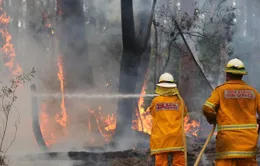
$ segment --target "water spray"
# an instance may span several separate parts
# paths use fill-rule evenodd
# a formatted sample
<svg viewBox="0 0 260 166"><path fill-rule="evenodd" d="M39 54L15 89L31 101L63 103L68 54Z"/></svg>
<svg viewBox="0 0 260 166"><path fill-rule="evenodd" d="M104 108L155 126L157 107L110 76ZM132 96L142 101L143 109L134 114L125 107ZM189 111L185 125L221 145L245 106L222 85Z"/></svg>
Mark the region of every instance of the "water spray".
<svg viewBox="0 0 260 166"><path fill-rule="evenodd" d="M55 98L59 99L63 97L67 99L86 99L90 100L101 99L108 99L106 100L115 99L120 99L127 98L127 99L131 98L150 97L155 97L159 95L155 94L100 94L77 93L63 93L65 94L59 93L43 93L37 92L36 85L32 84L34 85L31 85L32 109L32 122L33 132L38 145L43 152L50 152L50 150L47 145L43 137L43 135L40 128L39 116L40 111L38 103L38 99L43 98ZM48 154L53 158L56 154L49 153L51 154Z"/></svg>
<svg viewBox="0 0 260 166"><path fill-rule="evenodd" d="M149 97L155 97L159 95L155 94L97 94L79 93L67 93L61 94L63 93L33 93L33 96L41 98L61 98L63 94L63 96L68 99L102 99L100 98L107 99L115 99L132 98Z"/></svg>

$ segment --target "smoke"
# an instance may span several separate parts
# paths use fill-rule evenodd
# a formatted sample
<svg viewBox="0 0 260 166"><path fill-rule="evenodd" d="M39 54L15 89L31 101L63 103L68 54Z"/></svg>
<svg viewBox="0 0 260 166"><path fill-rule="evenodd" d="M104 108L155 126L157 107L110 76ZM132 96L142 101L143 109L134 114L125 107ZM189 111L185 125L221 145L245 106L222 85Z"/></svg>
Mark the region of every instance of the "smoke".
<svg viewBox="0 0 260 166"><path fill-rule="evenodd" d="M27 157L20 155L13 155L11 159L10 160L9 165L12 166L35 166L33 165L46 166L46 165L53 166L61 165L68 166L73 166L78 163L81 163L78 161L73 161L68 157L70 156L64 155L57 157L59 158L52 159L48 156L43 154L34 154L34 156Z"/></svg>
<svg viewBox="0 0 260 166"><path fill-rule="evenodd" d="M90 94L117 94L120 59L122 48L121 38L120 9L120 0L104 1L106 0L92 1L92 5L89 1L85 0L83 4L84 17L77 19L74 16L80 13L68 18L63 25L57 25L55 16L57 7L55 3L40 0L34 1L28 0L19 2L13 1L8 1L5 6L12 20L10 24L12 39L17 55L15 60L19 63L22 69L26 74L33 66L36 71L35 77L31 83L23 85L17 92L17 99L14 110L17 110L20 115L20 122L15 141L12 145L8 153L11 160L10 165L54 165L61 161L55 161L51 160L47 157L42 159L38 158L23 157L26 155L30 155L43 152L37 144L32 128L32 108L32 96L29 84L36 84L38 93L56 93L60 92L60 82L57 75L59 69L57 65L58 61L58 55L62 57L64 73L64 82L65 91L77 93L83 91ZM99 110L103 116L110 115L116 111L117 107L117 100L90 100L66 99L66 108L68 115L68 124L66 128L68 134L64 136L64 131L60 125L54 124L56 115L61 112L61 99L44 99L38 98L39 103L38 108L40 118L44 112L49 117L47 123L44 123L42 118L40 123L45 124L45 131L48 131L47 135L43 132L50 142L54 140L57 141L50 147L50 151L61 152L73 150L78 151L85 150L89 147L94 148L99 148L105 145L104 137L100 132L94 116L88 117L89 110ZM122 144L118 146L116 150L124 150L141 140L122 137ZM14 122L17 117L16 111L13 112L8 131L7 141L14 137ZM141 7L136 0L134 3L136 12L147 10L147 7ZM73 165L68 156L62 165ZM9 80L8 73L3 73L2 80ZM93 125L91 131L89 131L89 124ZM105 149L109 151L116 149L110 148ZM15 8L19 9L21 5L21 10L15 10ZM93 13L89 14L90 8ZM66 3L72 3L68 1L63 1ZM71 12L69 8L67 12Z"/></svg>
<svg viewBox="0 0 260 166"><path fill-rule="evenodd" d="M235 57L240 58L245 64L246 70L247 70L249 74L245 77L245 81L256 88L258 90L260 90L260 85L259 83L260 81L258 77L256 77L259 66L258 64L259 56L259 35L258 35L260 30L259 25L260 24L256 21L260 15L257 9L260 5L260 2L251 0L247 2L239 1L234 2L233 5L237 8L236 13L236 18L235 20L237 25L232 44L233 49L233 53L232 58Z"/></svg>
<svg viewBox="0 0 260 166"><path fill-rule="evenodd" d="M207 165L213 165L214 161L213 162L210 158L209 160L208 157L204 155L203 155L201 159L201 164L206 166Z"/></svg>
<svg viewBox="0 0 260 166"><path fill-rule="evenodd" d="M38 92L49 93L55 93L60 92L60 83L57 77L58 69L57 64L58 56L61 55L64 63L65 91L74 92L85 92L91 94L112 94L117 93L119 72L120 59L122 50L120 17L120 0L108 0L83 1L84 8L83 8L85 19L81 18L85 24L79 23L73 17L66 21L67 32L62 33L62 25L55 25L56 4L41 0L12 1L9 0L5 7L12 11L8 12L12 19L10 26L13 41L17 55L16 59L20 64L24 72L29 71L34 66L36 70L36 76L32 83L36 84ZM67 128L68 136L63 136L62 126L57 125L53 125L56 114L60 112L61 99L49 99L47 100L39 99L39 111L43 111L41 109L44 102L47 106L46 111L51 118L45 123L49 134L46 135L51 138L50 134L55 134L57 141L51 148L52 151L59 152L74 150L78 151L87 149L87 147L96 148L104 146L105 142L99 131L97 124L93 116L89 117L87 113L89 110L101 108L100 112L105 115L110 115L116 111L117 107L117 100L66 100L66 104L69 120ZM55 161L51 161L46 157L45 159L33 158L22 158L27 154L33 154L42 152L36 142L35 137L32 131L32 106L30 89L28 84L20 88L17 94L18 99L15 105L20 114L20 123L15 141L11 147L8 154L11 156L11 165L49 165L64 161L63 165L73 165L68 156L65 156L66 160ZM260 16L256 9L251 11L249 7L260 5L258 1L253 5L241 0L236 4L239 11L236 18L237 25L237 29L233 38L232 46L234 50L233 56L237 56L244 60L247 68L250 74L246 79L257 88L260 88L260 80L256 77L258 66L257 61L259 37L257 35L259 31L259 27L256 19ZM141 140L122 137L121 144L117 150L124 150ZM208 90L203 90L203 94L197 95L196 93L194 108L200 107L204 100L209 94ZM7 140L11 140L14 134L14 121L17 117L17 113L13 113L10 122ZM134 9L135 13L149 10L149 5L143 7L136 1L134 1ZM54 30L54 36L50 34L50 29L45 28L49 23ZM48 16L43 25L42 14L45 10ZM4 82L8 79L3 71L1 78ZM89 133L89 121L92 126L92 131ZM205 84L193 85L199 87L205 87ZM203 6L202 1L199 1L198 6ZM192 89L185 89L186 92L196 90ZM204 125L205 131L206 134L208 126ZM88 43L85 49L83 42ZM21 6L21 10L15 10ZM90 143L94 137L94 143ZM109 148L105 150L116 150ZM65 41L60 41L61 37ZM77 52L72 52L74 48ZM59 47L60 42L63 46Z"/></svg>

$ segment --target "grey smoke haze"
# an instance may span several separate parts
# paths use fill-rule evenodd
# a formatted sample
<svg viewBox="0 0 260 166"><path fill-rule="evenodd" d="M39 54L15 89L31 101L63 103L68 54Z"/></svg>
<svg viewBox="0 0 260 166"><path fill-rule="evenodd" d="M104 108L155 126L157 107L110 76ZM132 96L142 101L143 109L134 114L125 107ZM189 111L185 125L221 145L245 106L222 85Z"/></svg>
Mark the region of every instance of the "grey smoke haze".
<svg viewBox="0 0 260 166"><path fill-rule="evenodd" d="M11 11L12 22L11 27L19 25L19 32L12 31L13 40L15 44L18 62L20 63L24 72L29 71L33 66L37 70L36 77L32 82L37 84L38 91L47 92L59 92L59 81L57 78L58 66L57 68L58 50L54 46L58 40L50 41L50 37L45 33L37 33L28 26L30 21L36 23L36 29L40 27L41 12L45 9L43 7L36 11L32 10L30 4L32 0L22 1L22 5L18 2L10 0L6 6L12 6ZM86 21L86 25L87 33L86 38L89 45L88 50L89 56L84 60L91 64L93 72L94 86L84 84L80 79L77 85L83 89L77 90L89 93L117 93L121 49L120 0L107 1L103 0L97 0L93 2L97 10L105 13L105 19L115 23L112 25L108 23L102 27L98 21L95 25L99 25L99 31ZM238 26L233 39L232 45L234 48L234 52L233 56L237 56L244 60L247 68L250 73L246 79L259 90L260 88L260 79L254 76L258 74L259 66L257 62L259 49L259 23L256 21L260 14L257 10L250 10L250 3L240 0L236 0L237 7L240 11L236 18ZM16 166L24 165L28 166L33 165L57 165L56 161L50 161L26 159L23 162L17 155L31 154L42 152L37 145L32 131L31 106L31 94L28 85L21 87L17 93L18 99L15 105L20 113L20 123L16 139L8 154L15 155L12 159L10 164ZM97 133L87 133L86 116L85 117L86 109L82 109L82 103L95 108L102 105L102 110L106 113L113 113L117 108L117 100L83 101L68 101L67 106L71 123L68 129L70 132L66 138L60 138L58 143L51 149L54 151L67 151L72 149L81 150L89 145L85 141L93 137L100 138ZM50 107L49 111L53 115L61 111L59 107L60 100L50 100ZM17 116L14 112L11 121L8 136L8 141L13 135L13 127L12 123ZM138 4L138 0L134 0L134 10L137 11L147 10L148 7L143 8ZM125 149L129 143L136 140L121 138L126 140L121 145L121 149ZM59 165L72 165L73 163L69 161L59 161ZM205 92L198 100L202 102L209 93ZM186 1L185 6L186 9L192 9L191 4ZM81 68L85 66L80 66L76 63L72 61L71 66ZM256 6L260 5L258 1L248 0L254 2ZM6 76L1 76L2 80L7 80ZM17 12L14 11L21 6L21 10ZM204 4L200 0L198 5ZM38 0L36 5L41 6ZM45 3L46 6L48 1L40 1ZM70 25L75 27L76 30L78 25ZM251 20L249 14L255 19ZM205 134L207 126L203 126L205 129ZM84 6L87 7L86 0ZM108 87L105 85L109 83Z"/></svg>
<svg viewBox="0 0 260 166"><path fill-rule="evenodd" d="M241 59L245 62L246 69L248 70L249 74L245 78L246 81L253 86L259 91L260 89L260 81L258 76L259 72L259 59L260 61L259 51L260 47L259 46L259 31L260 31L258 19L260 15L259 11L260 3L259 1L249 0L251 1L234 1L233 5L235 5L238 9L236 13L237 17L236 21L238 26L237 27L234 37L234 42L232 43L234 48L234 52L233 56L235 56Z"/></svg>
<svg viewBox="0 0 260 166"><path fill-rule="evenodd" d="M35 67L36 73L35 78L32 83L36 84L38 92L60 92L60 83L57 77L58 67L57 65L59 52L58 47L60 42L58 38L52 37L47 33L42 31L42 12L46 10L49 15L55 15L55 6L52 1L32 0L27 0L19 2L11 1L4 5L12 11L9 14L13 20L10 25L14 29L19 25L19 32L11 31L17 55L16 59L21 66L24 72L30 71L31 67ZM93 1L96 8L97 19L95 25L89 23L87 9L88 5L86 0L84 2L86 21L86 33L88 57L82 58L78 61L74 60L73 56L78 57L71 52L72 59L63 59L63 61L69 61L70 73L75 73L85 68L84 64L79 62L85 61L92 66L93 76L93 85L88 85L83 81L85 78L74 80L79 88L74 92L99 93L97 94L107 93L117 93L121 49L120 0L113 0L108 2L103 0ZM58 143L53 146L51 150L61 152L72 150L82 150L89 145L86 140L96 138L98 144L90 146L103 146L103 141L98 139L101 138L100 134L96 131L88 133L87 118L86 113L88 108L82 108L82 105L86 105L92 108L102 107L102 111L105 115L113 113L117 108L117 100L112 100L88 101L82 100L78 101L68 100L66 102L70 123L68 127L69 134L65 137L59 137ZM15 105L20 114L20 123L16 139L8 153L11 157L10 165L16 166L27 165L58 165L72 165L73 163L67 159L67 161L50 161L39 159L40 160L18 157L28 154L40 153L41 151L37 144L32 131L31 102L31 94L29 84L19 89L17 93L18 99ZM50 100L44 101L39 99L39 108L43 102L48 103L47 112L54 118L56 114L60 112L60 100ZM9 127L7 140L11 140L14 130L13 123L17 115L13 115ZM125 139L119 149L127 149L128 145L135 140ZM80 30L77 24L73 24L71 29L73 33ZM135 11L147 10L142 8L135 2ZM56 25L52 19L47 19L46 24ZM80 43L76 40L73 44L77 47ZM57 126L51 126L54 133ZM8 80L5 74L2 79ZM107 20L107 23L102 22L102 19ZM55 29L55 34L60 30ZM33 8L35 3L37 10ZM81 39L85 36L77 36ZM65 79L65 90L67 80ZM53 8L45 8L48 6Z"/></svg>

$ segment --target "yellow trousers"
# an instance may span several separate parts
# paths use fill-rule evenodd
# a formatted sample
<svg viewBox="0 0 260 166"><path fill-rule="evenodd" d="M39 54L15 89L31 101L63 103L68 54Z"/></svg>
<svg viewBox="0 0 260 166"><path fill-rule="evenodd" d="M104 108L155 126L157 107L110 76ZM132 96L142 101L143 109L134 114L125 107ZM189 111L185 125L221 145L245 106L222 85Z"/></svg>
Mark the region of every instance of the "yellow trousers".
<svg viewBox="0 0 260 166"><path fill-rule="evenodd" d="M168 166L168 156L169 154L173 156L172 165L173 166L185 166L185 159L184 152L180 151L178 151L176 152L165 153L157 154L155 156L155 166Z"/></svg>
<svg viewBox="0 0 260 166"><path fill-rule="evenodd" d="M216 160L215 166L257 166L256 157L252 158L245 158L229 159L220 159Z"/></svg>

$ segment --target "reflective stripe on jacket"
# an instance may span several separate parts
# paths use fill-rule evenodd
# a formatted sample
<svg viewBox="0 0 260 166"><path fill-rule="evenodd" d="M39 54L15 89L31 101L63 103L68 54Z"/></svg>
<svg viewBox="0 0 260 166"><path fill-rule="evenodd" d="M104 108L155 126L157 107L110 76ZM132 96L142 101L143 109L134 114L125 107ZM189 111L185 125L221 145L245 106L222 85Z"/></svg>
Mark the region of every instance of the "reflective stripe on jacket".
<svg viewBox="0 0 260 166"><path fill-rule="evenodd" d="M248 85L242 80L237 80L235 81L229 81L222 85L216 88L212 93L210 97L203 106L203 112L208 121L211 122L216 118L218 129L218 133L216 139L216 152L217 150L216 157L218 159L233 158L247 158L252 157L256 155L256 150L258 138L256 113L260 114L260 98L259 94L255 89Z"/></svg>
<svg viewBox="0 0 260 166"><path fill-rule="evenodd" d="M151 153L152 155L167 152L180 151L184 151L183 137L181 115L182 117L182 111L181 113L182 107L181 102L177 95L173 95L175 96L159 96L153 99L150 109L152 117L152 128L151 132L150 143ZM187 109L185 105L184 108L185 114L187 113Z"/></svg>
<svg viewBox="0 0 260 166"><path fill-rule="evenodd" d="M222 125L217 127L218 132L219 131L228 130L236 130L251 129L255 129L257 128L257 124L236 124L234 125Z"/></svg>

